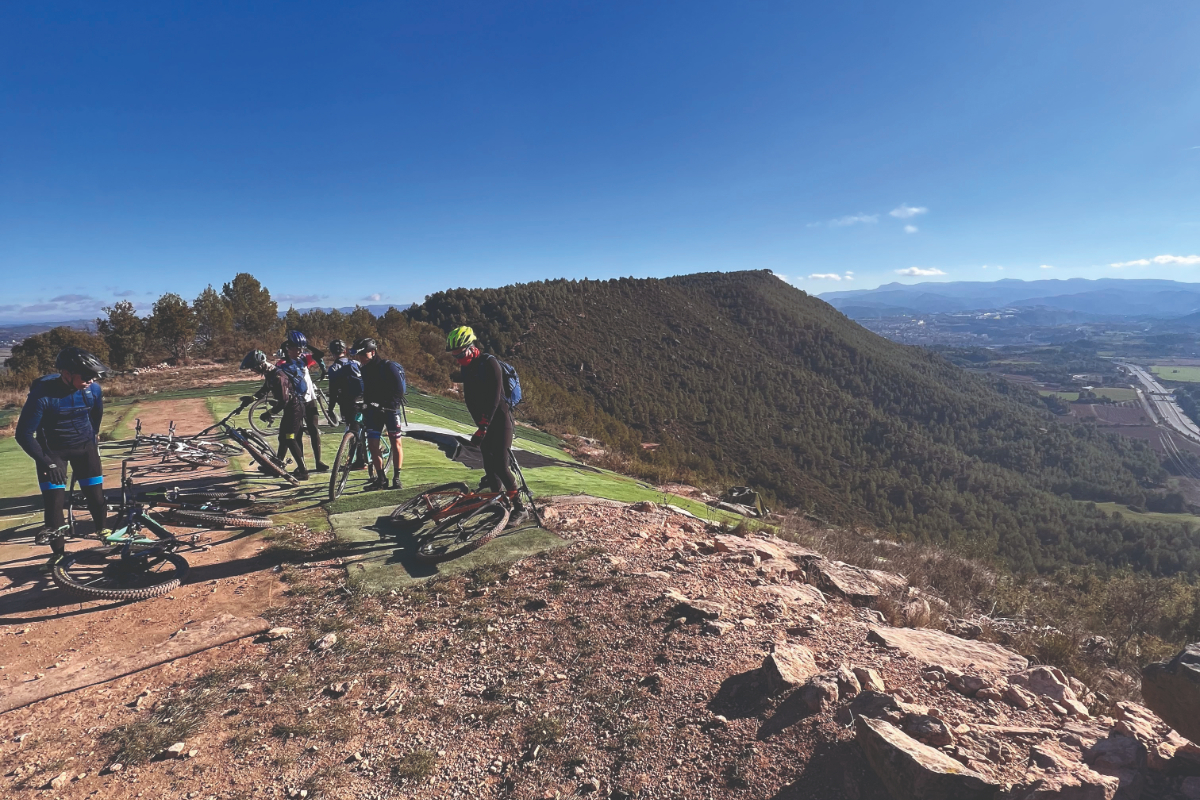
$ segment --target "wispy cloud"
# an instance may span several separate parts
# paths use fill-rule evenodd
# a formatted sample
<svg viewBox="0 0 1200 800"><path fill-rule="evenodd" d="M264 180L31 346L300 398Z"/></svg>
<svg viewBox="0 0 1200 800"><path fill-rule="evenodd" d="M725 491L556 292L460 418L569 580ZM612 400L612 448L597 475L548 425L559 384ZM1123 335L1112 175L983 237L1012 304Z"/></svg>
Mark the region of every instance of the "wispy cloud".
<svg viewBox="0 0 1200 800"><path fill-rule="evenodd" d="M928 212L928 208L924 207L914 207L903 204L889 212L890 216L901 219L906 219L921 215Z"/></svg>
<svg viewBox="0 0 1200 800"><path fill-rule="evenodd" d="M1047 270L1055 269L1054 268L1054 266L1046 264L1042 264L1041 266L1040 264L1040 269Z"/></svg>
<svg viewBox="0 0 1200 800"><path fill-rule="evenodd" d="M873 224L878 222L879 214L860 214L848 215L831 220L828 224L834 227L842 227L860 224Z"/></svg>
<svg viewBox="0 0 1200 800"><path fill-rule="evenodd" d="M919 228L917 226L910 224L904 225L904 232L908 234L913 234L918 232Z"/></svg>
<svg viewBox="0 0 1200 800"><path fill-rule="evenodd" d="M827 280L840 281L843 279L842 275L834 273L815 273L807 276L809 280Z"/></svg>
<svg viewBox="0 0 1200 800"><path fill-rule="evenodd" d="M1118 269L1133 266L1148 266L1152 264L1163 265L1178 265L1187 266L1200 265L1200 255L1179 256L1171 255L1160 255L1155 257L1147 259L1140 259L1123 262L1111 263L1110 267Z"/></svg>
<svg viewBox="0 0 1200 800"><path fill-rule="evenodd" d="M373 293L363 298L364 301L373 302L378 302L383 299L383 295L380 293Z"/></svg>
<svg viewBox="0 0 1200 800"><path fill-rule="evenodd" d="M77 303L91 300L94 299L87 295L71 294L67 294L51 298L51 303Z"/></svg>
<svg viewBox="0 0 1200 800"><path fill-rule="evenodd" d="M276 299L284 302L297 303L310 303L329 297L326 295L311 294L307 295L281 294L276 297Z"/></svg>
<svg viewBox="0 0 1200 800"><path fill-rule="evenodd" d="M922 277L931 276L939 276L947 274L938 268L929 268L911 267L909 268L895 270L896 274L904 276Z"/></svg>
<svg viewBox="0 0 1200 800"><path fill-rule="evenodd" d="M136 294L136 291L131 289L128 289L120 291L114 291L113 296L123 298L132 296Z"/></svg>
<svg viewBox="0 0 1200 800"><path fill-rule="evenodd" d="M59 307L57 303L53 302L49 303L33 304L22 308L20 313L24 314L48 312L51 311L58 311Z"/></svg>

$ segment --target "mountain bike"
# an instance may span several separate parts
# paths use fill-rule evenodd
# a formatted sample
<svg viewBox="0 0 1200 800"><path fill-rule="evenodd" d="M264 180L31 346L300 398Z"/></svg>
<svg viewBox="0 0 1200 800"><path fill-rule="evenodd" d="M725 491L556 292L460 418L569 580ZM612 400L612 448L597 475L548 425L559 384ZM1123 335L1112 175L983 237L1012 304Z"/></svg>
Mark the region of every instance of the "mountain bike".
<svg viewBox="0 0 1200 800"><path fill-rule="evenodd" d="M362 427L364 406L360 402L355 408L355 420L358 425L358 434L354 432L348 421L332 465L329 486L329 500L335 500L344 492L348 479L349 473L355 469L355 465L365 463L371 481L385 476L392 457L390 441L385 435L379 439L383 472L377 472L367 444L368 440ZM366 404L380 409L378 404Z"/></svg>
<svg viewBox="0 0 1200 800"><path fill-rule="evenodd" d="M421 539L415 552L416 559L430 563L442 562L474 550L496 537L504 528L510 516L511 510L506 492L470 490L465 483L457 482L435 486L419 494L397 507L390 516L393 523L413 529L432 521L439 523L432 531ZM519 492L526 500L534 521L540 525L540 513L514 454L510 453L510 466L519 480Z"/></svg>
<svg viewBox="0 0 1200 800"><path fill-rule="evenodd" d="M141 421L139 417L136 421L134 442L130 453L136 452L139 446L149 445L151 454L162 457L160 463L166 463L171 457L198 466L220 467L228 465L228 456L239 454L239 450L215 441L196 438L181 439L176 436L175 421L170 421L167 435L142 433Z"/></svg>
<svg viewBox="0 0 1200 800"><path fill-rule="evenodd" d="M222 430L226 436L237 444L258 463L264 472L281 478L293 485L299 485L299 480L288 473L285 461L277 456L263 437L255 431L235 427L228 422L231 418L255 403L256 399L252 396L243 396L239 405L224 418L198 434L192 439L199 439L218 429Z"/></svg>
<svg viewBox="0 0 1200 800"><path fill-rule="evenodd" d="M185 544L147 513L141 505L125 504L118 511L118 521L115 528L101 537L101 546L66 553L64 540L73 534L69 524L48 533L45 538L52 548L51 577L57 586L90 599L119 600L140 600L162 595L178 588L190 565L176 551Z"/></svg>

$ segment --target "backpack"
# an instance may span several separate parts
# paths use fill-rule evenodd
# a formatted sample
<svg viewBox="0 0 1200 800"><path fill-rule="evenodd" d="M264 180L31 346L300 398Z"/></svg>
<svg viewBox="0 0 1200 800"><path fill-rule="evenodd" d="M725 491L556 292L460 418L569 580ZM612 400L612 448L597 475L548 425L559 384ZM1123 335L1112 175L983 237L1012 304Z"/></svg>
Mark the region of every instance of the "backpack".
<svg viewBox="0 0 1200 800"><path fill-rule="evenodd" d="M517 372L513 366L491 355L491 357L496 359L501 369L503 381L504 394L510 410L515 408L522 401L522 390Z"/></svg>
<svg viewBox="0 0 1200 800"><path fill-rule="evenodd" d="M401 406L406 404L407 385L406 378L406 374L403 366L398 363L393 361L388 361L395 366L399 374L399 388L401 399Z"/></svg>

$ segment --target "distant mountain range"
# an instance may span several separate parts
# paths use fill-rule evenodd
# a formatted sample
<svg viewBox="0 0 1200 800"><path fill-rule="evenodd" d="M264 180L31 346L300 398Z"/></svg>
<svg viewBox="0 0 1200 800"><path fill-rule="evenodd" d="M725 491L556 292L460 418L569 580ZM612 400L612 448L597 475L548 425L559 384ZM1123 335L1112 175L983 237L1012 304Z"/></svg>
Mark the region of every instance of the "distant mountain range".
<svg viewBox="0 0 1200 800"><path fill-rule="evenodd" d="M335 307L322 307L316 306L296 308L297 311L302 313L315 310L320 310L327 313L336 310L347 315L352 312L358 307L364 308L371 312L374 316L381 316L393 307L400 311L404 311L416 305L415 303L400 303L398 304L382 304L359 306ZM287 309L283 309L281 304L280 318L286 315Z"/></svg>
<svg viewBox="0 0 1200 800"><path fill-rule="evenodd" d="M1092 280L1076 279L1027 281L1008 279L991 282L929 282L909 285L892 283L874 289L827 292L818 296L854 319L905 314L927 314L1029 308L1051 309L1087 317L1137 317L1172 319L1200 312L1200 284L1166 280L1105 278Z"/></svg>

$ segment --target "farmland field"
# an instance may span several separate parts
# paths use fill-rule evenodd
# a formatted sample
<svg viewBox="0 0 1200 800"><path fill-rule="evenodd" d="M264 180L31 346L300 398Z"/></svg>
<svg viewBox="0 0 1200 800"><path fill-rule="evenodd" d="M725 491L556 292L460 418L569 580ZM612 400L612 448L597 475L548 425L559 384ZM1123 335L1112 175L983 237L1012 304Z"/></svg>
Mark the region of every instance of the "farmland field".
<svg viewBox="0 0 1200 800"><path fill-rule="evenodd" d="M1151 371L1158 377L1166 381L1185 382L1195 382L1200 383L1200 367L1182 366L1160 366L1151 366Z"/></svg>
<svg viewBox="0 0 1200 800"><path fill-rule="evenodd" d="M1113 400L1115 402L1124 402L1136 400L1137 396L1136 390L1129 388L1107 387L1103 387L1092 390L1096 396Z"/></svg>

